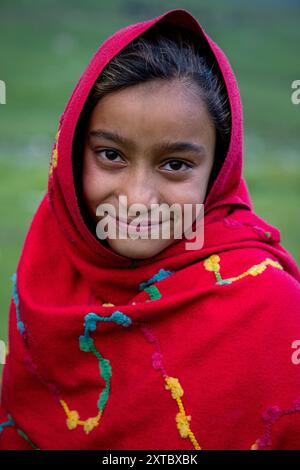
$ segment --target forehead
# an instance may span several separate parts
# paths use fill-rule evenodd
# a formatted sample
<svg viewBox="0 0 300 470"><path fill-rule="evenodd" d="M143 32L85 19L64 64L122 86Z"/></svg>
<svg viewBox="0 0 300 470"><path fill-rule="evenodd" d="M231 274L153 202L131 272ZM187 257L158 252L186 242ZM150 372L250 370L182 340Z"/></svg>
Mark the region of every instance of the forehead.
<svg viewBox="0 0 300 470"><path fill-rule="evenodd" d="M151 141L156 138L194 138L203 134L214 125L195 85L189 86L178 81L169 82L162 80L153 80L152 82L142 83L105 95L97 104L90 117L89 130L101 127L106 127L117 131L133 139L142 137L148 141Z"/></svg>

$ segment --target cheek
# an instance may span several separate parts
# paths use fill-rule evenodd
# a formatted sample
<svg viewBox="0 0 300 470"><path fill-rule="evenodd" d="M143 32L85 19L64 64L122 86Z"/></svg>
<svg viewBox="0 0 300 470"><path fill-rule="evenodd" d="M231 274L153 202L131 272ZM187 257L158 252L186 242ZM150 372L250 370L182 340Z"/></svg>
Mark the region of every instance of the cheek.
<svg viewBox="0 0 300 470"><path fill-rule="evenodd" d="M205 196L210 173L210 168L204 168L204 167L198 170L191 179L174 187L168 191L168 200L174 202L180 203L181 205L186 204L199 204L203 203Z"/></svg>
<svg viewBox="0 0 300 470"><path fill-rule="evenodd" d="M111 183L106 173L101 170L89 157L85 157L84 161L82 178L83 192L84 198L89 207L94 209L107 195Z"/></svg>

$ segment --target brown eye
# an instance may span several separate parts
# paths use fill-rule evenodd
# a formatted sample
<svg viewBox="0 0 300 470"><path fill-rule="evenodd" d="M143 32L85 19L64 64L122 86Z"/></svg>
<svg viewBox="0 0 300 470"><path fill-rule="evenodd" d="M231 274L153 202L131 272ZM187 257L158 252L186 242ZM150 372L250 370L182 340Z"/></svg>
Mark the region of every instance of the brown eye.
<svg viewBox="0 0 300 470"><path fill-rule="evenodd" d="M94 152L104 160L112 162L118 161L118 162L123 160L116 160L117 157L120 157L119 153L113 150L106 149L104 150L97 150Z"/></svg>
<svg viewBox="0 0 300 470"><path fill-rule="evenodd" d="M171 160L164 165L170 165L171 170L169 168L168 171L178 171L179 171L183 169L182 167L184 164L186 168L191 168L192 166L187 162L180 160L179 160L173 159L175 160Z"/></svg>

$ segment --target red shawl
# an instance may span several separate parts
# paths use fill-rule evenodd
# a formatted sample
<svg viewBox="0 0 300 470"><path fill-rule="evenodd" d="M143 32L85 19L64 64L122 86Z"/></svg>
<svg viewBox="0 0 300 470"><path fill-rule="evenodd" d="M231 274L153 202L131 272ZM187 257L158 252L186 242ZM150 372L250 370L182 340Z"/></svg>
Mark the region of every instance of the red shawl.
<svg viewBox="0 0 300 470"><path fill-rule="evenodd" d="M202 29L196 19L187 10L175 9L153 19L126 27L109 37L97 51L77 84L61 117L51 159L48 189L32 221L13 281L9 328L9 352L4 370L0 415L0 449L7 449L151 449L300 449L300 367L297 346L300 339L300 273L293 258L280 244L280 232L255 214L242 172L243 142L242 108L237 83L226 56ZM200 250L185 250L185 239L177 241L154 257L134 262L104 246L85 225L76 196L72 171L72 145L76 124L89 92L102 69L125 45L158 22L171 22L189 28L210 46L223 75L231 107L232 125L230 146L221 170L208 195L205 205L205 242Z"/></svg>

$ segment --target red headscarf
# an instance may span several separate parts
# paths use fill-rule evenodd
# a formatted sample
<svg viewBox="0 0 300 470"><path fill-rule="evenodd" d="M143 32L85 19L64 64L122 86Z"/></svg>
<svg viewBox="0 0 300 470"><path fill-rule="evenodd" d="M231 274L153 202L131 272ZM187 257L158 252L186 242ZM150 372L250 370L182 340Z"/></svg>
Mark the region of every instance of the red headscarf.
<svg viewBox="0 0 300 470"><path fill-rule="evenodd" d="M227 58L188 11L176 8L153 19L126 27L109 37L97 51L76 86L61 118L51 158L48 190L33 219L16 272L10 312L9 337L9 353L4 371L0 423L0 449L40 448L47 449L247 449L253 448L294 449L300 446L300 367L296 349L300 335L300 273L292 257L280 244L280 231L255 215L242 172L243 142L242 108L237 83ZM207 42L217 61L225 82L231 108L232 124L230 144L225 161L205 201L205 245L199 250L185 250L185 239L177 241L154 257L135 261L114 252L98 240L85 225L76 196L72 171L72 146L76 124L93 84L104 67L121 49L153 25L169 22L188 28L198 35L200 42Z"/></svg>

